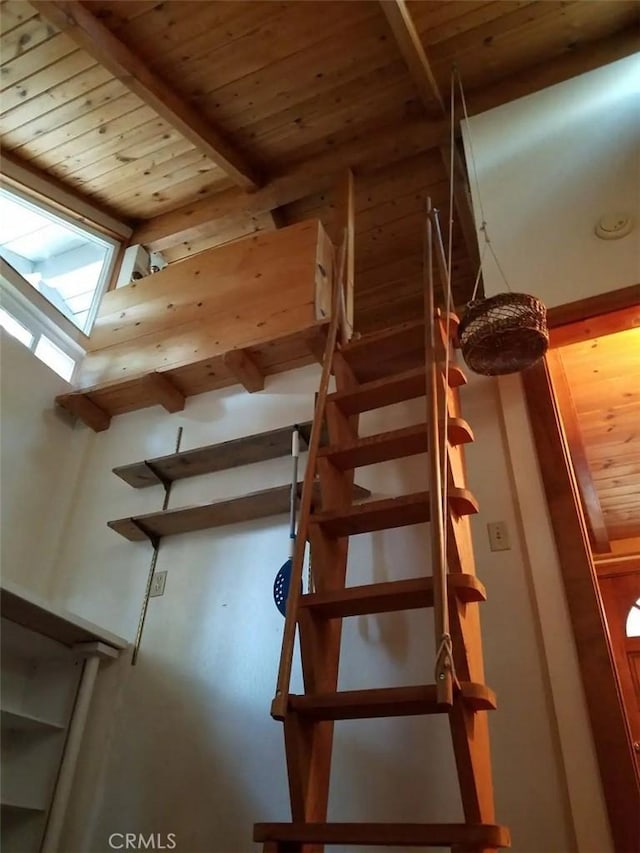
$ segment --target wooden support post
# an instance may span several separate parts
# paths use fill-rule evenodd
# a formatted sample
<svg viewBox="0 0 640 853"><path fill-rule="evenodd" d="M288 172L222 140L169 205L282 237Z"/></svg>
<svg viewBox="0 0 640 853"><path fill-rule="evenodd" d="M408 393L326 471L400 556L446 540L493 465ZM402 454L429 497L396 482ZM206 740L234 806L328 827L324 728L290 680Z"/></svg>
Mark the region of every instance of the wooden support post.
<svg viewBox="0 0 640 853"><path fill-rule="evenodd" d="M355 243L355 217L354 178L351 169L346 169L334 188L333 195L334 218L330 236L335 246L340 246L345 240L345 271L342 283L342 294L338 303L339 309L342 313L340 321L340 341L344 346L353 336L354 316Z"/></svg>
<svg viewBox="0 0 640 853"><path fill-rule="evenodd" d="M110 415L90 399L87 395L79 393L71 393L57 397L57 402L64 408L81 420L88 426L96 432L104 431L109 427L111 419Z"/></svg>
<svg viewBox="0 0 640 853"><path fill-rule="evenodd" d="M248 392L252 393L262 390L264 386L265 377L249 354L247 350L238 349L227 352L223 358L225 365L238 381Z"/></svg>
<svg viewBox="0 0 640 853"><path fill-rule="evenodd" d="M174 413L183 410L185 405L185 397L168 376L156 371L147 375L146 381L151 388L159 403L168 413Z"/></svg>

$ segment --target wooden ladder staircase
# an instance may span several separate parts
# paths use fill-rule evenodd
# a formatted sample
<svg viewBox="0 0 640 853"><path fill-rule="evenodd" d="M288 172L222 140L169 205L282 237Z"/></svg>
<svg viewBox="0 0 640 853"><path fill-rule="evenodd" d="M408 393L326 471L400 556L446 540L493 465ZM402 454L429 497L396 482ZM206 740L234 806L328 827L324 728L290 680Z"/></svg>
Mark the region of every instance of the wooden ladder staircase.
<svg viewBox="0 0 640 853"><path fill-rule="evenodd" d="M491 851L510 845L508 829L495 824L487 713L496 707L494 692L485 687L478 606L485 598L485 589L476 576L468 516L479 509L466 485L463 446L474 439L469 425L460 417L458 387L467 381L457 365L444 369L445 352L454 336L457 320L451 316L448 323L433 307L433 286L426 300L427 334L424 319L342 345L338 344L338 310L330 326L309 450L276 695L271 716L283 722L293 822L255 824L254 841L263 842L265 853L320 853L326 844L445 847L460 851ZM457 824L327 823L327 815L334 722L338 720L438 714L448 714L465 820ZM346 617L412 609L434 608L437 650L445 630L452 640L440 656L435 683L418 686L337 691L342 622ZM420 578L352 587L345 586L350 535L431 521L432 557L444 564L441 571ZM354 468L431 451L430 457L431 489L353 506ZM441 414L421 424L367 437L358 437L359 414L424 395ZM299 634L305 694L288 693L296 630ZM306 541L311 547L315 592L300 593ZM315 475L320 479L322 511L311 511L311 489ZM443 513L439 471L447 470L448 511ZM439 441L445 406L448 414L446 451ZM329 445L319 449L319 435L324 421L328 427ZM328 393L330 373L335 376L336 392ZM442 554L444 524L446 528L447 556ZM444 450L447 468L440 467Z"/></svg>

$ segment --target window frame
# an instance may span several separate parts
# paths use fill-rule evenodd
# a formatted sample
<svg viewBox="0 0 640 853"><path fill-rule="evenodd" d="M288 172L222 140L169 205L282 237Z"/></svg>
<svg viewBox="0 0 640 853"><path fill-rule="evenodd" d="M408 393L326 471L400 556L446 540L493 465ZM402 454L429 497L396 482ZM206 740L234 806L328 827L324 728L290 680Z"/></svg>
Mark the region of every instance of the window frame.
<svg viewBox="0 0 640 853"><path fill-rule="evenodd" d="M41 210L44 214L60 221L73 230L107 246L108 254L93 293L91 304L84 328L79 327L25 279L23 275L2 257L3 267L6 263L13 273L11 283L19 290L22 300L31 303L36 314L45 314L47 319L57 324L69 335L69 330L65 329L67 322L85 338L90 335L103 297L113 279L115 268L121 253L122 243L115 237L105 233L88 222L72 216L50 204L26 190L0 180L0 189L5 192L18 198L37 211ZM16 277L24 283L24 287L16 285ZM3 279L8 277L3 269Z"/></svg>

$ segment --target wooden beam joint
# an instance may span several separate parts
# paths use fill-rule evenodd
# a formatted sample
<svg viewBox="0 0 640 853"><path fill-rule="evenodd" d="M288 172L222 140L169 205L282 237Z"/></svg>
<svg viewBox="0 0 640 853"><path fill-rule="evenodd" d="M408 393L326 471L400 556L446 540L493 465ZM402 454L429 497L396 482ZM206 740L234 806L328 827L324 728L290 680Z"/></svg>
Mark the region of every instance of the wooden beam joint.
<svg viewBox="0 0 640 853"><path fill-rule="evenodd" d="M259 391L264 388L265 377L247 350L239 349L228 351L223 357L224 363L228 370L235 376L238 381L247 391L251 393Z"/></svg>
<svg viewBox="0 0 640 853"><path fill-rule="evenodd" d="M165 374L155 371L146 376L148 383L157 399L158 403L169 413L175 413L183 410L185 405L185 395L179 390L171 379Z"/></svg>
<svg viewBox="0 0 640 853"><path fill-rule="evenodd" d="M96 432L100 432L108 429L111 421L111 415L91 400L87 395L80 393L71 393L56 397L57 404L64 408L75 416Z"/></svg>

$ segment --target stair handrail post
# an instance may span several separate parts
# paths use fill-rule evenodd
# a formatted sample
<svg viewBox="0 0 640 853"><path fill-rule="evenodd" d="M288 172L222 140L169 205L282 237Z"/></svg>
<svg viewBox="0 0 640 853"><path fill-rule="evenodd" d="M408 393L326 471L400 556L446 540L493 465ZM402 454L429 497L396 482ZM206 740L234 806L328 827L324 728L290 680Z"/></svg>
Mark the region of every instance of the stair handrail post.
<svg viewBox="0 0 640 853"><path fill-rule="evenodd" d="M438 373L438 356L436 344L436 324L439 318L436 312L433 267L434 219L436 215L429 196L427 203L424 256L425 334L425 355L428 445L430 480L429 496L430 504L430 530L434 604L434 622L436 657L435 674L438 702L443 705L453 705L453 665L449 624L447 578L447 564L445 550L442 474L442 453L441 414L444 403L439 401L447 389L441 389Z"/></svg>
<svg viewBox="0 0 640 853"><path fill-rule="evenodd" d="M271 707L271 716L278 720L285 720L295 644L298 610L309 525L317 456L320 444L322 425L341 316L342 295L347 251L346 228L334 268L334 284L332 296L332 314L325 349L320 383L315 405L312 427L308 445L308 454L300 504L298 532L296 536L281 653L275 694Z"/></svg>

